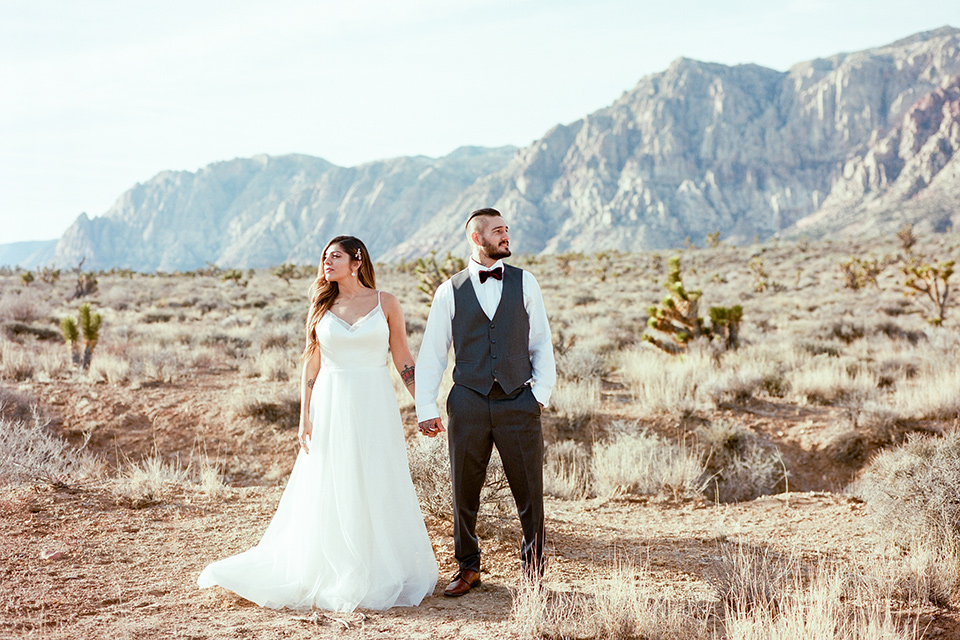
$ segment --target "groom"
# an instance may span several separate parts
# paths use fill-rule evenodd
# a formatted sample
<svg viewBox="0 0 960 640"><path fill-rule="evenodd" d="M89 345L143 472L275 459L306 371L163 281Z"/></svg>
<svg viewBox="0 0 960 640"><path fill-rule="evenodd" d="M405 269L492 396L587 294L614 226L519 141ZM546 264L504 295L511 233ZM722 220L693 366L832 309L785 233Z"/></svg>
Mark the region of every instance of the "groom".
<svg viewBox="0 0 960 640"><path fill-rule="evenodd" d="M496 209L486 208L472 212L465 226L472 253L468 267L438 287L430 311L416 365L416 409L421 433L433 438L443 430L436 401L451 342L454 348L453 386L447 399L453 503L455 556L460 569L443 593L448 596L461 596L480 583L480 550L475 529L481 493L493 444L497 447L519 514L523 536L520 555L526 577L537 580L543 576L544 521L542 476L543 446L540 413L549 400L556 376L550 331L538 283L531 273L503 263L502 259L510 256L508 226Z"/></svg>

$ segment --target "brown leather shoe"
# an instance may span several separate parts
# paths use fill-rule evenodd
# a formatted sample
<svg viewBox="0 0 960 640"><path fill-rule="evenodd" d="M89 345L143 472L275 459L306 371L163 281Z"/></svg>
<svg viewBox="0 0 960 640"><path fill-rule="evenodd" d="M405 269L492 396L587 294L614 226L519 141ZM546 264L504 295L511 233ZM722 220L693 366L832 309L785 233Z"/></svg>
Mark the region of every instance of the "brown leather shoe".
<svg viewBox="0 0 960 640"><path fill-rule="evenodd" d="M444 591L444 595L450 597L459 597L469 592L472 588L481 584L480 572L478 570L466 569L458 572Z"/></svg>

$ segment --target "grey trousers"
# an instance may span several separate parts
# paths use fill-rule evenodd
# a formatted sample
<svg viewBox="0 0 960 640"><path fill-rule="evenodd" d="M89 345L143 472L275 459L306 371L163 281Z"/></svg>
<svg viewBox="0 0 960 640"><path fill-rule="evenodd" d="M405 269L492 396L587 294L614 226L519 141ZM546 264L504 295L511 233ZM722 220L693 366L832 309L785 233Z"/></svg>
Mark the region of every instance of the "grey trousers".
<svg viewBox="0 0 960 640"><path fill-rule="evenodd" d="M447 399L448 433L453 494L455 556L461 570L480 569L480 551L476 530L481 491L493 445L497 447L509 485L517 507L523 536L520 556L527 575L543 575L544 514L543 501L543 441L539 405L529 386L525 385L512 394L507 395L497 383L489 394L484 395L461 385L454 385Z"/></svg>

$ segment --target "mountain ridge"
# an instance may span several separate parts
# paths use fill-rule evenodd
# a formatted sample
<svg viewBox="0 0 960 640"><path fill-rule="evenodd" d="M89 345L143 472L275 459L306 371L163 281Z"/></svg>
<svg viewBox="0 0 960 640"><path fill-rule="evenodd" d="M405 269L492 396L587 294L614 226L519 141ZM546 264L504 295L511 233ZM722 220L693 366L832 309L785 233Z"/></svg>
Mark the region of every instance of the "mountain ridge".
<svg viewBox="0 0 960 640"><path fill-rule="evenodd" d="M105 214L94 218L82 214L58 241L54 259L61 266L75 265L84 257L91 268L127 267L139 270L188 270L212 261L223 266L261 267L288 261L315 262L326 240L342 232L360 236L378 260L409 259L431 251L467 251L461 223L470 209L497 206L509 220L516 250L533 253L611 249L637 251L675 247L719 231L723 240L738 244L754 238L888 230L906 221L934 231L960 223L954 204L960 168L960 122L956 114L960 84L960 30L944 26L870 49L799 62L782 72L753 64L730 66L679 57L664 70L645 77L609 105L570 123L556 125L527 147L490 149L464 147L444 157L405 156L343 168L309 155L259 156L216 162L193 172L163 172L125 192Z"/></svg>

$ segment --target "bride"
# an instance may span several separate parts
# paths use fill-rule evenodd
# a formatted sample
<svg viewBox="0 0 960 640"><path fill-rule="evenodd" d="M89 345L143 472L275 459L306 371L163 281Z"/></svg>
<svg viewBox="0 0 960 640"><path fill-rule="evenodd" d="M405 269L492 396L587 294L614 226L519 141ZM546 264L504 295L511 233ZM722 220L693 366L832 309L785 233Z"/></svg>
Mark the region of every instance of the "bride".
<svg viewBox="0 0 960 640"><path fill-rule="evenodd" d="M409 472L399 410L386 364L389 353L409 392L414 393L414 361L408 349L402 308L394 295L376 290L374 269L365 246L358 238L338 235L327 244L316 280L306 325L306 345L301 387L300 452L273 519L256 548L208 565L197 579L201 588L220 585L264 607L350 611L358 607L373 609L418 605L437 586L438 570Z"/></svg>

